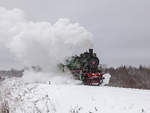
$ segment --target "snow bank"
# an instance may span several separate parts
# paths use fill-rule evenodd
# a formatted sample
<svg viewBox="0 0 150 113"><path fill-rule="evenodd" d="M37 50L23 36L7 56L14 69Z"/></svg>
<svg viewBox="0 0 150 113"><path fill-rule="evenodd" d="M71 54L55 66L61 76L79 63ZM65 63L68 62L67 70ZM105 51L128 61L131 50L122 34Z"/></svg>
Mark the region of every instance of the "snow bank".
<svg viewBox="0 0 150 113"><path fill-rule="evenodd" d="M8 102L10 113L149 113L150 111L150 106L149 108L150 102L150 91L146 90L127 89L123 88L103 87L84 86L82 85L50 85L38 83L31 84L27 84L22 81L18 79L10 79L12 80L7 80L2 83L0 87L0 90L4 100Z"/></svg>

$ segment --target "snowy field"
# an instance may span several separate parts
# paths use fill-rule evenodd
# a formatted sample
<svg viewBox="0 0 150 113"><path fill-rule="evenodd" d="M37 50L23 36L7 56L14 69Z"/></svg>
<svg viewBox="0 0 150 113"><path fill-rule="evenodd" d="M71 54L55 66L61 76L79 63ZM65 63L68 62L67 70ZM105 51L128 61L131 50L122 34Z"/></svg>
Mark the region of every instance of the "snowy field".
<svg viewBox="0 0 150 113"><path fill-rule="evenodd" d="M4 102L8 105L10 112L11 113L150 113L150 91L146 90L145 90L118 88L103 86L100 87L96 86L73 85L53 85L37 83L32 83L28 84L19 79L14 79L7 81L7 80L1 84L0 89L2 97L2 102L6 101Z"/></svg>

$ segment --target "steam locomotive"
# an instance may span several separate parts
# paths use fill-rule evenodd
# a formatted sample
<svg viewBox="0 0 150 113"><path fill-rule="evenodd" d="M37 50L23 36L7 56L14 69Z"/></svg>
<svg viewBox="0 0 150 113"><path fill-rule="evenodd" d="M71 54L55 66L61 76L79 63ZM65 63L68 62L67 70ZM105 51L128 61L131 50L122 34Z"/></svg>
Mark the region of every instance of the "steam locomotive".
<svg viewBox="0 0 150 113"><path fill-rule="evenodd" d="M101 85L99 84L103 83L103 79L104 79L103 75L104 75L99 67L99 60L97 56L96 57L96 53L93 53L93 49L89 49L89 52L85 52L81 54L78 56L73 56L67 59L66 60L65 65L62 65L63 69L63 71L66 66L69 69L76 79L78 79L82 80L83 84L88 85Z"/></svg>

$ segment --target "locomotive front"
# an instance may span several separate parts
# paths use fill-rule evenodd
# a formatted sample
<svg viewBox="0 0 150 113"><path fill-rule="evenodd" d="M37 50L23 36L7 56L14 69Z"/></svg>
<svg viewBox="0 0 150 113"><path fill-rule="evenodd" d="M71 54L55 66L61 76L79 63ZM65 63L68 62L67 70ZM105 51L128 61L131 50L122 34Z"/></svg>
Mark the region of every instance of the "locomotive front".
<svg viewBox="0 0 150 113"><path fill-rule="evenodd" d="M62 67L64 72L64 68L66 67L70 70L73 75L74 75L75 79L79 79L82 80L83 84L88 85L100 85L103 81L103 74L102 74L100 69L99 68L99 60L97 56L96 57L96 53L93 53L93 49L89 49L89 52L85 52L81 54L79 55L81 56L73 56L67 59L66 60L65 66L63 63L60 67Z"/></svg>
<svg viewBox="0 0 150 113"><path fill-rule="evenodd" d="M101 70L100 71L98 67L99 65L99 60L97 56L96 57L96 53L93 53L93 49L89 49L89 52L85 52L85 53L80 55L80 57L82 60L80 61L82 65L81 70L82 70L82 74L80 75L80 79L82 80L85 85L100 85L103 81L103 75L101 72L100 74Z"/></svg>

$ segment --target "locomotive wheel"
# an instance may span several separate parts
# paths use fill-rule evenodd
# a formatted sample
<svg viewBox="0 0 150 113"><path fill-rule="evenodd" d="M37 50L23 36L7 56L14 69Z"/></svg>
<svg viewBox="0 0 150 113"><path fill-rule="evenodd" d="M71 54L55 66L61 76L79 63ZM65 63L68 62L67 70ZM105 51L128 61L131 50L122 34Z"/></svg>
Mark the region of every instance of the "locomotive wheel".
<svg viewBox="0 0 150 113"><path fill-rule="evenodd" d="M99 86L101 84L101 81L100 78L96 78L96 79L84 79L83 82L84 85L90 85L90 86L94 86L95 85L95 86ZM96 81L96 82L95 82ZM96 84L95 84L96 83Z"/></svg>
<svg viewBox="0 0 150 113"><path fill-rule="evenodd" d="M99 78L91 79L89 80L88 85L97 86L101 85L103 81L102 79L98 77Z"/></svg>
<svg viewBox="0 0 150 113"><path fill-rule="evenodd" d="M100 82L100 78L97 78L97 80L98 84L95 86L99 86L101 83Z"/></svg>
<svg viewBox="0 0 150 113"><path fill-rule="evenodd" d="M101 84L100 80L101 82L100 78L97 78L93 81L96 81L97 84L95 85L98 86Z"/></svg>
<svg viewBox="0 0 150 113"><path fill-rule="evenodd" d="M84 79L83 82L84 85L89 85L89 83L87 79Z"/></svg>

